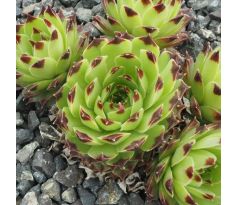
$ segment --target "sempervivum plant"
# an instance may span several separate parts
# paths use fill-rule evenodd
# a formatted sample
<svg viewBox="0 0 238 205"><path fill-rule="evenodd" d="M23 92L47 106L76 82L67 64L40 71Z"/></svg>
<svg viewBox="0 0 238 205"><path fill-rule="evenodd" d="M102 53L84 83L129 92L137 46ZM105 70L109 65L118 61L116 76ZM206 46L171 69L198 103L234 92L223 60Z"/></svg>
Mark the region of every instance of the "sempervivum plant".
<svg viewBox="0 0 238 205"><path fill-rule="evenodd" d="M174 46L187 39L187 35L185 32L181 32L184 27L186 26L190 19L190 18L181 8L182 0L103 0L102 2L107 16L107 20L99 16L94 17L94 23L97 28L102 32L109 36L113 36L115 31L123 32L127 32L137 37L150 34L154 39L157 44L162 48L163 47Z"/></svg>
<svg viewBox="0 0 238 205"><path fill-rule="evenodd" d="M190 124L180 135L178 139L174 139L162 146L159 158L159 162L155 164L153 171L148 180L147 187L147 194L152 197L159 197L162 205L177 205L175 204L184 205L220 205L221 173L221 145L220 147L221 138L220 129L218 124L211 124L207 126L199 127L198 121L194 120Z"/></svg>
<svg viewBox="0 0 238 205"><path fill-rule="evenodd" d="M220 49L219 47L213 50L211 49L210 45L206 45L203 50L198 56L194 64L191 57L186 59L185 67L186 73L185 77L187 82L191 87L192 102L191 105L195 114L200 118L202 117L207 120L212 122L220 120L221 116L221 81L220 58Z"/></svg>
<svg viewBox="0 0 238 205"><path fill-rule="evenodd" d="M30 101L35 101L45 99L50 96L64 83L67 75L67 72L73 62L79 60L83 50L87 43L87 36L83 34L80 36L79 30L74 17L66 18L61 15L56 14L49 6L46 10L44 7L38 17L30 16L29 14L25 23L17 25L16 38L16 79L17 85L25 88L24 91L25 97L29 98Z"/></svg>
<svg viewBox="0 0 238 205"><path fill-rule="evenodd" d="M161 55L159 48L153 40L148 36L130 39L129 35L122 34L110 40L106 38L94 39L84 52L82 60L72 66L68 74L67 81L62 88L56 95L58 107L61 111L57 121L66 133L66 141L72 153L92 163L88 163L87 166L91 166L95 171L113 171L113 174L123 178L130 172L141 158L144 152L150 151L156 148L160 142L168 122L167 121L178 101L184 87L183 81L178 78L179 67L166 50Z"/></svg>

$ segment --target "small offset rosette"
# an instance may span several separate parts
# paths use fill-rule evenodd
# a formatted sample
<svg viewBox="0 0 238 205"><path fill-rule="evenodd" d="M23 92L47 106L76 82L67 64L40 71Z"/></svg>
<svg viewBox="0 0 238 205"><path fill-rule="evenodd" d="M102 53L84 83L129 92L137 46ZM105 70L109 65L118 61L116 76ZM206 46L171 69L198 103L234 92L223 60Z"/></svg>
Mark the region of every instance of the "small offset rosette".
<svg viewBox="0 0 238 205"><path fill-rule="evenodd" d="M29 15L28 16L25 23L17 25L16 32L16 79L17 85L25 88L24 91L25 97L29 99L29 101L36 101L45 100L52 96L52 95L65 81L68 69L70 68L73 62L79 60L84 49L88 43L87 36L78 32L81 29L77 26L75 17L64 18L63 16L56 13L49 7L42 9L41 13L36 17Z"/></svg>
<svg viewBox="0 0 238 205"><path fill-rule="evenodd" d="M66 141L73 153L95 161L94 166L98 163L98 170L111 169L115 175L123 176L130 172L144 153L153 150L158 147L163 137L164 130L168 125L168 120L181 97L180 87L184 88L184 84L182 80L178 78L179 67L175 61L170 58L170 54L167 50L160 54L160 49L150 36L138 37L133 39L128 35L119 35L110 40L106 38L94 39L86 49L83 54L83 59L73 65L68 74L67 81L56 95L58 107L61 109L57 121L66 132Z"/></svg>
<svg viewBox="0 0 238 205"><path fill-rule="evenodd" d="M213 50L211 49L210 45L206 45L201 53L197 57L194 64L192 58L188 56L185 63L185 70L186 74L185 79L188 85L191 86L191 106L193 111L199 119L204 119L211 122L220 121L221 117L221 76L220 59L221 51L219 47Z"/></svg>
<svg viewBox="0 0 238 205"><path fill-rule="evenodd" d="M153 169L147 182L146 189L146 194L152 198L159 198L162 205L220 205L221 203L221 136L219 124L208 124L210 125L200 127L198 121L194 120L183 130L178 139L173 139L161 146L161 151L159 157L158 162L154 164Z"/></svg>
<svg viewBox="0 0 238 205"><path fill-rule="evenodd" d="M102 2L107 16L107 20L99 16L94 17L94 25L103 33L110 36L114 36L115 31L123 32L127 32L137 37L147 35L151 35L160 48L173 46L177 45L187 39L188 35L183 30L191 19L185 10L181 9L182 0L114 0L103 0Z"/></svg>

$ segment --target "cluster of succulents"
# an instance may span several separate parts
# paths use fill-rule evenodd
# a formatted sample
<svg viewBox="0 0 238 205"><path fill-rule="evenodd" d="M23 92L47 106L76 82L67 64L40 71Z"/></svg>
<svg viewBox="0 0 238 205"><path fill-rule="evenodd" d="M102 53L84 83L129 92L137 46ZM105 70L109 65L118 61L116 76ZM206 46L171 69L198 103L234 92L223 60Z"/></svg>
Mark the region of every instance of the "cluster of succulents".
<svg viewBox="0 0 238 205"><path fill-rule="evenodd" d="M59 111L55 122L65 135L65 143L74 157L80 157L81 162L95 171L109 174L122 180L141 166L148 170L146 182L146 194L152 198L159 198L162 205L210 204L219 205L220 199L221 136L220 131L221 102L220 48L211 49L209 45L199 54L195 62L189 55L185 56L185 62L181 63L173 49L166 49L180 43L188 37L187 33L183 31L190 18L185 11L181 10L182 0L102 0L107 15L107 19L98 16L94 17L94 25L105 35L94 39L89 43L88 33L84 33L73 17L65 18L61 12L56 12L49 7L43 9L39 16L35 17L29 15L25 23L17 26L16 44L17 60L16 58L17 85L23 88L24 97L31 101L46 101L54 96ZM190 102L192 118L184 120L183 112L185 107L183 99L185 95Z"/></svg>

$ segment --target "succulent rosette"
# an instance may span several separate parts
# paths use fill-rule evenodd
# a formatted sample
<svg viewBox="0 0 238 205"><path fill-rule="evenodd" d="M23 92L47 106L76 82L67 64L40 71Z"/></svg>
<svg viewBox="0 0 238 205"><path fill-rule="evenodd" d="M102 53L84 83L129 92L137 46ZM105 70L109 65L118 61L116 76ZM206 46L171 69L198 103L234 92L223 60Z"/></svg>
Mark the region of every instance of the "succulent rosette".
<svg viewBox="0 0 238 205"><path fill-rule="evenodd" d="M107 16L107 20L99 16L94 17L94 24L100 31L109 36L114 36L114 32L116 31L129 33L137 37L147 35L151 35L155 41L161 48L165 47L174 46L178 44L187 39L187 34L181 30L189 23L190 17L186 14L185 10L181 10L182 0L103 0L102 2Z"/></svg>
<svg viewBox="0 0 238 205"><path fill-rule="evenodd" d="M185 64L186 76L185 75L186 81L191 87L191 106L194 112L198 118L202 118L201 117L210 122L219 121L221 117L221 80L220 57L220 49L219 47L213 50L211 49L210 45L206 45L203 50L197 57L195 64L191 57L187 57Z"/></svg>
<svg viewBox="0 0 238 205"><path fill-rule="evenodd" d="M91 166L96 171L112 171L114 175L118 176L122 178L131 172L139 160L141 160L144 152L148 152L156 148L160 142L165 129L168 125L168 118L172 115L173 110L176 106L185 87L182 80L178 79L179 67L175 61L171 59L168 50L160 54L160 49L150 36L139 37L132 39L129 35L121 34L112 39L102 38L94 39L84 52L82 60L73 65L68 74L66 82L56 95L57 100L57 104L60 109L60 113L57 120L62 129L66 132L66 143L69 147L73 155L80 156L88 162L86 166Z"/></svg>
<svg viewBox="0 0 238 205"><path fill-rule="evenodd" d="M49 7L42 9L41 13L36 17L29 15L28 16L25 23L17 25L16 30L16 79L17 85L25 88L24 91L25 97L32 101L36 101L48 98L63 84L66 78L68 70L74 61L78 61L80 59L82 52L88 41L86 34L80 34L79 32L80 28L77 26L75 17L64 18L62 14L59 15Z"/></svg>
<svg viewBox="0 0 238 205"><path fill-rule="evenodd" d="M184 130L180 135L178 139L173 139L162 146L158 161L155 165L147 183L147 194L151 197L158 197L160 200L162 205L177 205L175 204L184 205L220 205L221 179L221 148L220 144L221 140L221 136L219 124L212 124L200 127L198 121L194 120Z"/></svg>

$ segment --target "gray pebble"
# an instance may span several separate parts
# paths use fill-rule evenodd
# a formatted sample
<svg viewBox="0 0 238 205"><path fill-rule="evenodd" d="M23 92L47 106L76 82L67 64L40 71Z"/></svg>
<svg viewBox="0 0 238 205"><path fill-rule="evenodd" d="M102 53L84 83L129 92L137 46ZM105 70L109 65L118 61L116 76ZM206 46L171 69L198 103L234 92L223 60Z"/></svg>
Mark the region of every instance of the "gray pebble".
<svg viewBox="0 0 238 205"><path fill-rule="evenodd" d="M41 172L39 171L37 171L33 173L33 176L36 182L40 184L44 183L47 179L45 175Z"/></svg>
<svg viewBox="0 0 238 205"><path fill-rule="evenodd" d="M75 11L73 7L70 7L66 8L62 10L65 17L67 17L75 15Z"/></svg>
<svg viewBox="0 0 238 205"><path fill-rule="evenodd" d="M54 160L56 167L56 171L58 171L58 172L63 170L66 169L67 165L66 159L64 158L60 155L59 155L55 157Z"/></svg>
<svg viewBox="0 0 238 205"><path fill-rule="evenodd" d="M213 31L215 34L220 35L221 33L221 24L218 22L214 20L212 20L209 25L208 28L208 29Z"/></svg>
<svg viewBox="0 0 238 205"><path fill-rule="evenodd" d="M47 180L43 185L42 183L41 189L42 193L49 195L50 198L56 201L60 201L61 200L60 193L60 186L58 182L53 179L51 179Z"/></svg>
<svg viewBox="0 0 238 205"><path fill-rule="evenodd" d="M148 200L145 202L145 205L160 205L162 204L158 201L152 200L154 201Z"/></svg>
<svg viewBox="0 0 238 205"><path fill-rule="evenodd" d="M16 7L16 17L19 17L17 18L21 17L22 13L22 9L18 7Z"/></svg>
<svg viewBox="0 0 238 205"><path fill-rule="evenodd" d="M37 116L35 111L30 111L28 115L28 127L30 130L34 130L40 123L40 122Z"/></svg>
<svg viewBox="0 0 238 205"><path fill-rule="evenodd" d="M211 13L210 14L211 19L219 21L221 21L221 9L217 9L217 10Z"/></svg>
<svg viewBox="0 0 238 205"><path fill-rule="evenodd" d="M53 9L56 11L57 10L61 8L65 8L64 7L59 0L56 0L54 3Z"/></svg>
<svg viewBox="0 0 238 205"><path fill-rule="evenodd" d="M203 17L205 16L199 15L197 17L197 21L199 25L199 28L205 28L208 24L210 21L210 20L209 16Z"/></svg>
<svg viewBox="0 0 238 205"><path fill-rule="evenodd" d="M16 6L20 8L22 8L22 0L16 0Z"/></svg>
<svg viewBox="0 0 238 205"><path fill-rule="evenodd" d="M40 184L36 184L38 185L32 187L29 191L30 192L35 192L37 196L39 196L41 192L41 188Z"/></svg>
<svg viewBox="0 0 238 205"><path fill-rule="evenodd" d="M77 199L77 195L74 189L73 188L69 188L63 192L62 195L62 200L68 203L72 203L76 201Z"/></svg>
<svg viewBox="0 0 238 205"><path fill-rule="evenodd" d="M134 193L130 193L129 195L129 199L130 205L144 205L144 202L139 195L140 194Z"/></svg>
<svg viewBox="0 0 238 205"><path fill-rule="evenodd" d="M16 143L21 145L31 141L34 137L33 133L29 130L27 129L17 129L16 132Z"/></svg>
<svg viewBox="0 0 238 205"><path fill-rule="evenodd" d="M21 145L17 144L16 147L16 152L17 152L23 147Z"/></svg>
<svg viewBox="0 0 238 205"><path fill-rule="evenodd" d="M188 7L190 7L194 9L194 10L198 10L204 8L208 6L210 0L188 0L187 3Z"/></svg>
<svg viewBox="0 0 238 205"><path fill-rule="evenodd" d="M95 194L94 196L92 193L85 189L80 185L77 187L77 191L79 196L82 203L82 205L94 205L96 200Z"/></svg>
<svg viewBox="0 0 238 205"><path fill-rule="evenodd" d="M221 0L210 0L208 6L207 5L207 10L210 12L214 11L219 7L221 6Z"/></svg>
<svg viewBox="0 0 238 205"><path fill-rule="evenodd" d="M54 127L44 122L42 122L39 127L40 133L43 138L46 138L52 140L59 140L59 132L58 134Z"/></svg>
<svg viewBox="0 0 238 205"><path fill-rule="evenodd" d="M68 7L72 6L72 7L76 6L76 4L80 1L78 0L59 0L64 6Z"/></svg>
<svg viewBox="0 0 238 205"><path fill-rule="evenodd" d="M34 171L39 171L44 173L48 177L52 177L55 172L55 164L53 160L53 157L51 153L44 149L38 149L35 153L32 163L32 167Z"/></svg>
<svg viewBox="0 0 238 205"><path fill-rule="evenodd" d="M34 180L33 176L31 172L32 171L27 170L25 170L21 172L21 180L35 181Z"/></svg>
<svg viewBox="0 0 238 205"><path fill-rule="evenodd" d="M23 0L22 2L22 6L23 8L28 6L37 2L37 0Z"/></svg>
<svg viewBox="0 0 238 205"><path fill-rule="evenodd" d="M74 205L82 205L81 201L80 200L79 198L78 200L77 200L73 203L71 204Z"/></svg>
<svg viewBox="0 0 238 205"><path fill-rule="evenodd" d="M16 199L18 197L20 193L18 193L20 192L16 190Z"/></svg>
<svg viewBox="0 0 238 205"><path fill-rule="evenodd" d="M25 164L17 163L16 168L16 179L18 182L22 180L22 175L21 177L22 173L22 172L26 171L31 172L31 168L30 164Z"/></svg>
<svg viewBox="0 0 238 205"><path fill-rule="evenodd" d="M86 180L84 180L83 185L83 187L86 189L90 189L88 190L92 191L96 196L98 191L99 190L102 185L102 184L98 178L90 178Z"/></svg>
<svg viewBox="0 0 238 205"><path fill-rule="evenodd" d="M23 125L24 121L24 120L20 112L16 112L16 125L19 126ZM20 10L20 12L21 12L21 11Z"/></svg>
<svg viewBox="0 0 238 205"><path fill-rule="evenodd" d="M126 195L123 195L118 202L118 205L130 205L129 201Z"/></svg>
<svg viewBox="0 0 238 205"><path fill-rule="evenodd" d="M52 201L50 197L48 196L50 195L45 194L41 194L38 199L39 203L39 205L52 205Z"/></svg>
<svg viewBox="0 0 238 205"><path fill-rule="evenodd" d="M82 0L81 2L80 0L74 8L76 10L79 8L83 8Z"/></svg>
<svg viewBox="0 0 238 205"><path fill-rule="evenodd" d="M49 139L44 137L40 134L39 130L36 130L35 133L35 137L36 135L35 139L40 145L40 146L44 148L48 148L51 144L52 141Z"/></svg>
<svg viewBox="0 0 238 205"><path fill-rule="evenodd" d="M52 7L54 4L54 0L41 0L41 4L44 6L48 6L48 5Z"/></svg>
<svg viewBox="0 0 238 205"><path fill-rule="evenodd" d="M123 194L123 192L114 181L109 181L99 190L98 194L98 198L96 202L96 204L114 204L118 203L118 202Z"/></svg>
<svg viewBox="0 0 238 205"><path fill-rule="evenodd" d="M100 35L100 33L98 29L90 22L89 22L85 24L83 28L83 31L88 32L89 32L91 37L99 37Z"/></svg>
<svg viewBox="0 0 238 205"><path fill-rule="evenodd" d="M105 13L101 3L97 5L92 8L92 15L95 16L96 15L105 16Z"/></svg>
<svg viewBox="0 0 238 205"><path fill-rule="evenodd" d="M17 186L16 188L19 193L23 196L29 191L27 190L31 190L29 189L33 186L33 182L32 181L22 180L24 181L20 181Z"/></svg>
<svg viewBox="0 0 238 205"><path fill-rule="evenodd" d="M42 5L36 5L33 9L34 12L33 13L34 16L38 16L40 13L42 9Z"/></svg>
<svg viewBox="0 0 238 205"><path fill-rule="evenodd" d="M211 43L211 46L214 48L220 46L221 46L221 39L219 37L216 39L220 41L215 41Z"/></svg>
<svg viewBox="0 0 238 205"><path fill-rule="evenodd" d="M21 149L17 152L16 159L22 163L24 164L30 160L30 159L33 155L35 150L39 145L39 143L35 141L32 142L26 145Z"/></svg>
<svg viewBox="0 0 238 205"><path fill-rule="evenodd" d="M190 36L190 42L192 49L190 52L193 57L196 57L198 54L203 48L204 44L204 40L200 38L200 36L199 35L195 33L191 33Z"/></svg>
<svg viewBox="0 0 238 205"><path fill-rule="evenodd" d="M82 8L78 8L76 12L77 19L81 22L89 22L91 20L92 16L92 11L89 9Z"/></svg>
<svg viewBox="0 0 238 205"><path fill-rule="evenodd" d="M86 8L90 9L94 7L92 6L94 6L100 3L102 1L100 0L82 0L83 7Z"/></svg>
<svg viewBox="0 0 238 205"><path fill-rule="evenodd" d="M73 165L68 167L64 170L59 172L56 172L53 177L56 180L63 185L67 187L73 187L71 188L78 186L76 185L82 183L82 181L84 177L82 170L78 169L77 166L78 165Z"/></svg>
<svg viewBox="0 0 238 205"><path fill-rule="evenodd" d="M215 34L210 30L204 29L200 29L197 33L203 38L209 40L210 41L214 41L216 38Z"/></svg>
<svg viewBox="0 0 238 205"><path fill-rule="evenodd" d="M39 205L37 198L37 196L35 192L28 192L24 197L20 205Z"/></svg>

